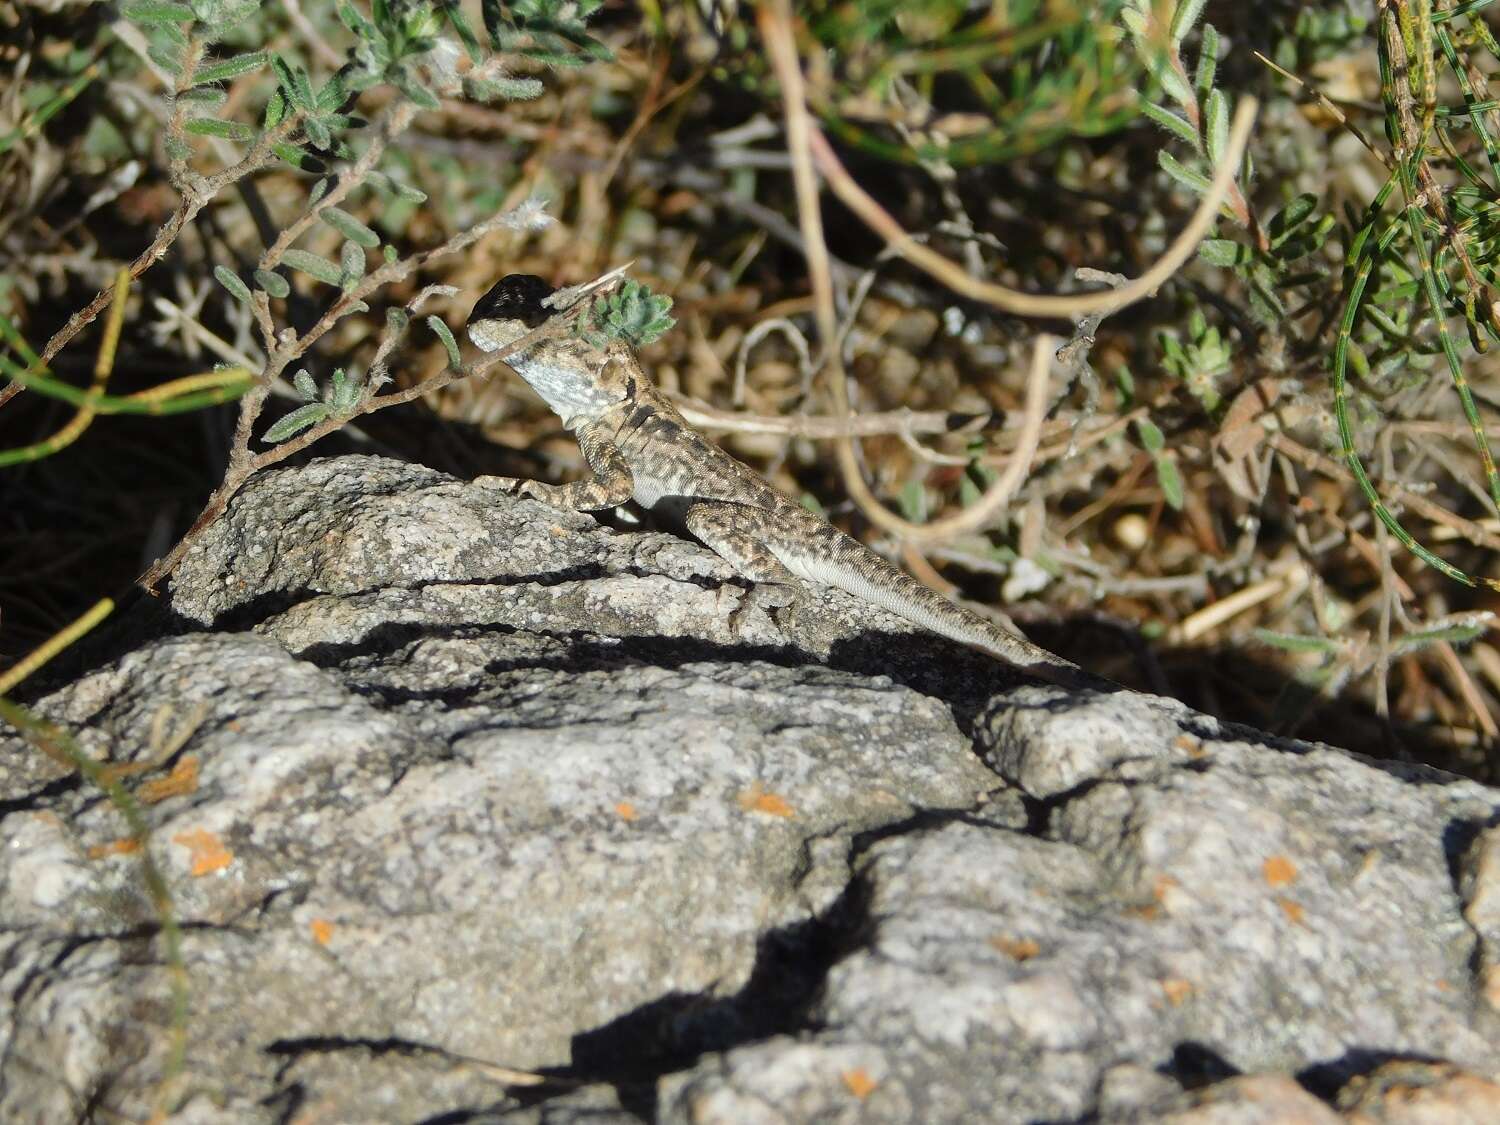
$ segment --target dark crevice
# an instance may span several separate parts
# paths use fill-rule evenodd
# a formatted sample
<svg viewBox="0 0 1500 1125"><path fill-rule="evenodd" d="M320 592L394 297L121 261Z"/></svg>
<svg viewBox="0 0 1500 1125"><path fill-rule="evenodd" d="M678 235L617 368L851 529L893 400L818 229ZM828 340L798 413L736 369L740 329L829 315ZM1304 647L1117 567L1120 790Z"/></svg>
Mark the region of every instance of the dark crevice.
<svg viewBox="0 0 1500 1125"><path fill-rule="evenodd" d="M1242 1072L1211 1047L1195 1041L1184 1041L1176 1045L1170 1060L1156 1068L1158 1072L1175 1080L1185 1090L1197 1090L1239 1076Z"/></svg>
<svg viewBox="0 0 1500 1125"><path fill-rule="evenodd" d="M567 643L567 654L549 655L526 653L513 658L487 661L483 670L488 676L513 671L556 671L572 673L615 670L629 665L673 669L696 663L766 663L789 668L819 664L815 657L791 646L724 644L695 638L649 635L612 638L601 632L574 631L534 632L503 624L438 625L401 623L377 626L355 643L315 643L295 655L320 668L338 669L357 659L378 661L425 640L495 635L543 638ZM453 693L381 692L381 696L399 702L437 698L451 701Z"/></svg>
<svg viewBox="0 0 1500 1125"><path fill-rule="evenodd" d="M51 799L79 789L81 785L80 775L74 772L49 781L31 792L15 798L0 800L0 820L16 812L35 811L38 807Z"/></svg>
<svg viewBox="0 0 1500 1125"><path fill-rule="evenodd" d="M1138 783L1134 780L1105 775L1086 779L1066 790L1041 798L1030 796L1022 791L1019 795L1027 814L1026 834L1042 839L1053 839L1052 820L1057 811L1105 784L1117 784L1128 788Z"/></svg>
<svg viewBox="0 0 1500 1125"><path fill-rule="evenodd" d="M767 932L759 941L755 963L745 987L732 996L720 997L702 993L667 993L599 1027L573 1036L571 1065L542 1072L571 1086L601 1083L612 1086L622 1107L647 1122L656 1118L658 1078L691 1066L705 1053L720 1052L777 1035L818 1030L811 1012L829 969L859 946L868 925L868 887L855 879L826 911L814 917ZM557 1087L510 1090L523 1108L542 1104L559 1094Z"/></svg>
<svg viewBox="0 0 1500 1125"><path fill-rule="evenodd" d="M1296 1072L1294 1076L1298 1083L1310 1093L1332 1104L1336 1102L1340 1091L1354 1079L1368 1075L1380 1068L1394 1062L1410 1062L1422 1067L1433 1064L1443 1064L1445 1060L1432 1056L1409 1052L1394 1052L1355 1047L1336 1058L1308 1066Z"/></svg>
<svg viewBox="0 0 1500 1125"><path fill-rule="evenodd" d="M992 831L1011 831L993 820L966 810L935 808L921 808L898 820L854 834L849 857L851 865L876 845L886 840L941 828L948 825L960 824Z"/></svg>
<svg viewBox="0 0 1500 1125"><path fill-rule="evenodd" d="M1469 852L1482 833L1500 824L1500 811L1487 818L1452 818L1442 829L1441 839L1446 867L1455 896L1463 906L1457 913L1474 937L1466 960L1465 969L1471 984L1477 988L1481 980L1486 956L1486 941L1479 929L1468 920L1467 903L1464 887L1467 866L1472 862Z"/></svg>
<svg viewBox="0 0 1500 1125"><path fill-rule="evenodd" d="M450 586L482 586L500 589L526 586L551 587L609 577L610 571L603 563L589 563L539 573L479 575L448 579L427 579L404 585L387 583L351 590L329 591L300 586L269 590L226 609L205 627L177 615L184 632L202 631L216 633L244 632L303 603L329 597L343 601L389 592L418 593L428 588Z"/></svg>

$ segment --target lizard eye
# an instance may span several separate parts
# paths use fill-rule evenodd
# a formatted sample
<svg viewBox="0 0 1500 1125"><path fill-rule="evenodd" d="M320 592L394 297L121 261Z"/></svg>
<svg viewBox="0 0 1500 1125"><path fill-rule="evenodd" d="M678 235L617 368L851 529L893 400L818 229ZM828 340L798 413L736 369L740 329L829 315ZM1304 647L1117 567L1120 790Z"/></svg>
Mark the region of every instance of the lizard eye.
<svg viewBox="0 0 1500 1125"><path fill-rule="evenodd" d="M501 279L474 305L469 318L470 322L492 319L519 319L529 328L537 327L551 315L551 310L545 308L541 302L555 291L543 278L529 274L511 274Z"/></svg>

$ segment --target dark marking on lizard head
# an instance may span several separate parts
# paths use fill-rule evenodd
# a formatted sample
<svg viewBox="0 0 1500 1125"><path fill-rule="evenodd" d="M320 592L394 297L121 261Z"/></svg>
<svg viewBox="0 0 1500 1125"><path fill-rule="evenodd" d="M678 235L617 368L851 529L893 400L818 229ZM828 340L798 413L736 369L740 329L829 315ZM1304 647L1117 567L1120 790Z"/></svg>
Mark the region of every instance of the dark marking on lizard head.
<svg viewBox="0 0 1500 1125"><path fill-rule="evenodd" d="M502 278L474 305L469 317L470 323L493 319L500 320L519 320L529 328L536 328L552 315L553 311L542 304L543 300L554 293L555 289L539 276L528 274L511 274Z"/></svg>

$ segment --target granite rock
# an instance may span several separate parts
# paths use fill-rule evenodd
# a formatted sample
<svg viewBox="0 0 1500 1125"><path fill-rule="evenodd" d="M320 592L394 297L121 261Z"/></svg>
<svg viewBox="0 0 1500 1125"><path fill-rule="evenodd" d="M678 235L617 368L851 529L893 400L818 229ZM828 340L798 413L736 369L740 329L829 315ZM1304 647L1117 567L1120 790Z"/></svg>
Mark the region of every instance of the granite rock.
<svg viewBox="0 0 1500 1125"><path fill-rule="evenodd" d="M101 793L9 732L0 731L0 1119L43 1122L167 1110L172 1121L1158 1121L1500 1121L1500 793L1467 781L1232 727L1168 701L1105 688L1072 692L1037 684L832 591L817 594L789 634L755 609L730 627L744 585L710 553L672 534L628 531L378 458L344 457L262 475L202 538L173 579L166 625L33 705L119 775L141 803L182 934L178 974L126 823ZM188 1063L164 1086L180 1030Z"/></svg>

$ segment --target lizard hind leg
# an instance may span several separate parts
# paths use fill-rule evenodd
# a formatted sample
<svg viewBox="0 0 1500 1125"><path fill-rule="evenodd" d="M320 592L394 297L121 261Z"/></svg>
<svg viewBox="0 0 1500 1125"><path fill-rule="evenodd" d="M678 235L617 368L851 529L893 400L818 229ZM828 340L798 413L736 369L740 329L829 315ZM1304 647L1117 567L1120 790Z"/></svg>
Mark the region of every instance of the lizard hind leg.
<svg viewBox="0 0 1500 1125"><path fill-rule="evenodd" d="M760 512L747 506L728 502L696 501L688 507L683 517L687 530L732 566L753 585L730 616L730 629L738 633L748 612L753 608L764 608L779 627L786 634L794 627L804 592L797 578L770 550L754 532Z"/></svg>

